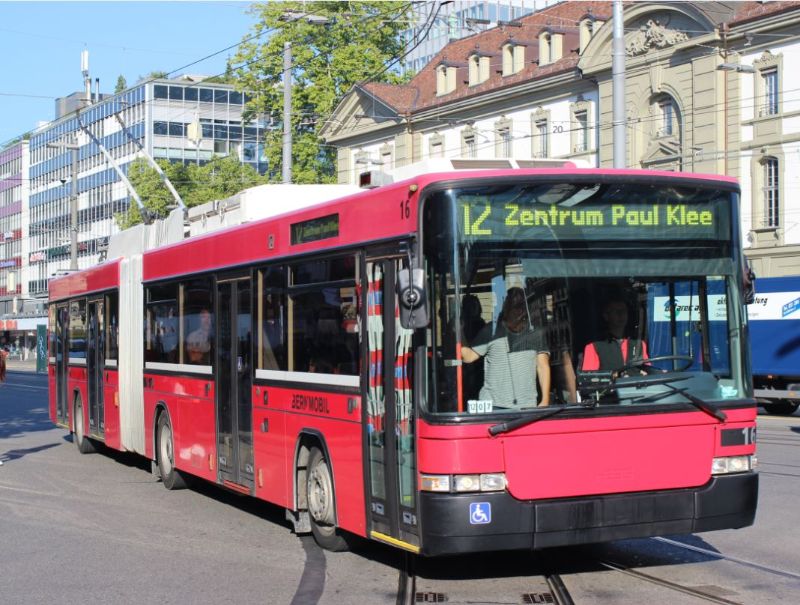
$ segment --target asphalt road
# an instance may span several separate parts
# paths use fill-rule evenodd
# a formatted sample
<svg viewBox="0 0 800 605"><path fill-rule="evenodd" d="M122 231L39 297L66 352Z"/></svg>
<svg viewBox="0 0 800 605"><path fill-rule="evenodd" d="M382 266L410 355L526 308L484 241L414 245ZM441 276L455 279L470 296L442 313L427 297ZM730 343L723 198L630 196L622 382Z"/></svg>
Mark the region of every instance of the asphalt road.
<svg viewBox="0 0 800 605"><path fill-rule="evenodd" d="M47 418L45 377L12 372L0 389L0 521L0 603L235 603L363 605L397 602L398 581L405 559L400 553L377 544L359 543L351 553L324 553L309 539L293 536L279 508L205 485L170 493L149 474L149 463L137 457L122 454L80 455L65 430L53 427ZM558 573L576 603L652 604L669 603L793 603L800 597L800 530L794 504L800 500L800 413L788 418L760 415L758 432L761 491L756 525L746 529L658 539L630 540L588 547L556 549L539 553L509 553L416 562L416 590L419 603L444 598L450 603L546 603L549 592L542 573Z"/></svg>

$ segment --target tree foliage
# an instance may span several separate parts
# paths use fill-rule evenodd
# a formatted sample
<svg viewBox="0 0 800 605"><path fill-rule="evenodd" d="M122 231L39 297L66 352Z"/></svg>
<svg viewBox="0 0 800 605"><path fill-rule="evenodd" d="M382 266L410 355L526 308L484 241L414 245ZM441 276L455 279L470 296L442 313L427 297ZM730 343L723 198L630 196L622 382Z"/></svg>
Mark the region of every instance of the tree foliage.
<svg viewBox="0 0 800 605"><path fill-rule="evenodd" d="M410 2L352 2L294 1L256 4L251 10L258 20L231 60L239 89L248 93L251 99L246 106L246 119L263 114L276 125L277 130L267 137L267 153L273 175L280 176L282 138L279 131L283 108L283 93L282 84L284 42L291 42L294 80L292 92L293 181L299 183L332 182L335 178L335 150L321 144L318 133L327 118L351 87L382 70L385 65L400 56L404 47L398 33L407 26L406 16ZM389 70L380 76L379 81L400 81L396 71ZM328 23L323 25L309 22L309 15L328 18Z"/></svg>
<svg viewBox="0 0 800 605"><path fill-rule="evenodd" d="M123 92L127 88L127 84L126 80L123 75L119 75L116 84L114 92L116 94Z"/></svg>
<svg viewBox="0 0 800 605"><path fill-rule="evenodd" d="M215 157L205 165L175 163L158 159L158 163L177 191L185 204L190 207L214 200L227 198L247 188L260 184L265 181L251 165L238 162L236 157ZM155 169L150 166L146 160L139 158L129 165L128 178L142 200L145 207L153 217L164 218L176 204L174 199ZM120 228L124 229L142 222L142 216L136 203L132 201L130 208L127 212L119 214L115 217Z"/></svg>

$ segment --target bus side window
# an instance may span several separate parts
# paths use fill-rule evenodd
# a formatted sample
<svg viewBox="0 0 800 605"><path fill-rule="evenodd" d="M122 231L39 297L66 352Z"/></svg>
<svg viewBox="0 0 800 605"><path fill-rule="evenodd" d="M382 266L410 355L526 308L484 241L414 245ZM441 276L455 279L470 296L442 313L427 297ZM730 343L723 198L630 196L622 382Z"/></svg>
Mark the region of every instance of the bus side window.
<svg viewBox="0 0 800 605"><path fill-rule="evenodd" d="M258 315L260 328L258 332L257 368L268 370L287 370L287 327L286 268L282 266L267 267L260 271L258 277L259 290L258 299Z"/></svg>
<svg viewBox="0 0 800 605"><path fill-rule="evenodd" d="M357 270L354 255L342 258L308 262L294 268L295 285L302 286L301 290L291 293L290 297L292 346L291 350L290 369L294 371L355 375L359 373L359 345L358 322L359 303L356 286Z"/></svg>

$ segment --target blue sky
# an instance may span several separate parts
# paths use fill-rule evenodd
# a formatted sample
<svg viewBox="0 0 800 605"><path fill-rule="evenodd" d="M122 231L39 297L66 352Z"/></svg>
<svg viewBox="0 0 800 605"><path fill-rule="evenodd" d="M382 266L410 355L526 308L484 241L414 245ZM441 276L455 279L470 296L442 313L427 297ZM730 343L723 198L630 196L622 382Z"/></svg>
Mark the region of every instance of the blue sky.
<svg viewBox="0 0 800 605"><path fill-rule="evenodd" d="M36 127L38 122L53 120L55 99L83 89L80 58L82 49L89 49L89 67L91 79L100 78L101 92L112 93L119 75L124 75L129 86L153 71L172 71L238 42L249 32L255 19L247 12L252 3L229 0L201 2L183 1L106 2L102 1L68 2L9 2L0 0L0 56L2 60L0 83L0 144ZM224 72L226 59L232 50L180 71L184 73L214 75Z"/></svg>

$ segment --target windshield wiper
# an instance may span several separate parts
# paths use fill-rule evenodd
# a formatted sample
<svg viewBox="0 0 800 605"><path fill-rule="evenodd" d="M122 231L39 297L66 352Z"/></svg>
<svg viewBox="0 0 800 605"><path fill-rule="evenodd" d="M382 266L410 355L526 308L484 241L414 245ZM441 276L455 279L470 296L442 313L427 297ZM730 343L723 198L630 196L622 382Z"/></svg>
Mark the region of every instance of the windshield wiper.
<svg viewBox="0 0 800 605"><path fill-rule="evenodd" d="M488 430L489 434L492 436L512 431L559 414L568 408L567 404L559 407L554 407L547 411L543 412L538 412L505 422L502 422L492 426ZM584 408L589 408L594 407L594 404L587 405L579 404L577 405Z"/></svg>
<svg viewBox="0 0 800 605"><path fill-rule="evenodd" d="M678 394L683 396L693 405L700 410L721 422L727 422L727 415L715 406L688 392L688 387L678 388L671 384L667 383L661 383L671 390L666 392L641 397L633 400L638 403L644 402L648 403L657 401L667 396Z"/></svg>

